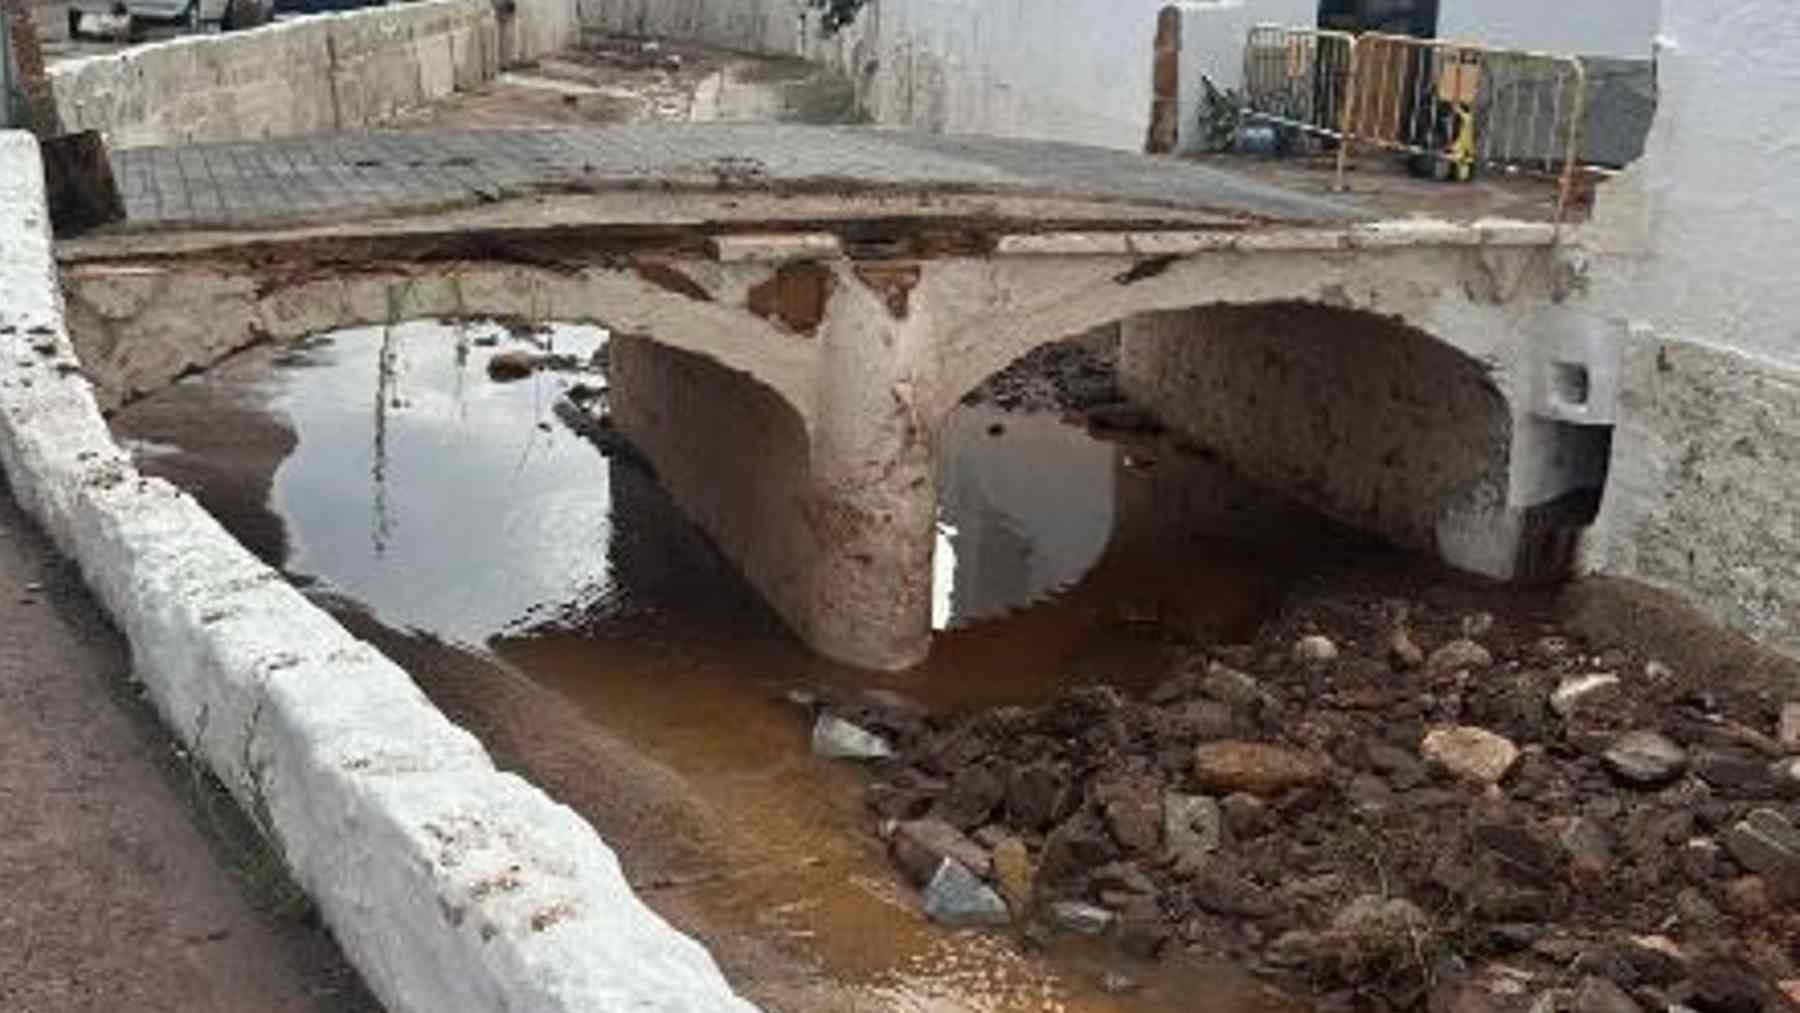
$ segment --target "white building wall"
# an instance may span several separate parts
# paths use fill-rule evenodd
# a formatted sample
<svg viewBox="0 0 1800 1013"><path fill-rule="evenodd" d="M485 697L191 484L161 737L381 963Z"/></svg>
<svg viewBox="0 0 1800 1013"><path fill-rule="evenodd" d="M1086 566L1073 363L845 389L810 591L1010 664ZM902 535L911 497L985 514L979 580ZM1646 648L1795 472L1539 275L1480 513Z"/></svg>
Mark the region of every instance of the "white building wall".
<svg viewBox="0 0 1800 1013"><path fill-rule="evenodd" d="M1144 140L1151 97L1151 67L1157 15L1164 0L987 0L877 0L862 14L861 35L850 70L874 70L866 82L866 106L877 121L939 131L1045 139L1141 150Z"/></svg>
<svg viewBox="0 0 1800 1013"><path fill-rule="evenodd" d="M1589 273L1597 305L1632 330L1623 350L1623 385L1609 484L1592 557L1595 570L1640 579L1769 644L1800 656L1800 460L1800 233L1800 152L1789 139L1800 110L1800 23L1789 0L1665 0L1659 60L1659 107L1645 157L1601 192L1596 223L1585 236L1595 251Z"/></svg>
<svg viewBox="0 0 1800 1013"><path fill-rule="evenodd" d="M1593 56L1639 59L1650 59L1663 0L1441 0L1438 34L1443 39L1470 40L1504 47Z"/></svg>

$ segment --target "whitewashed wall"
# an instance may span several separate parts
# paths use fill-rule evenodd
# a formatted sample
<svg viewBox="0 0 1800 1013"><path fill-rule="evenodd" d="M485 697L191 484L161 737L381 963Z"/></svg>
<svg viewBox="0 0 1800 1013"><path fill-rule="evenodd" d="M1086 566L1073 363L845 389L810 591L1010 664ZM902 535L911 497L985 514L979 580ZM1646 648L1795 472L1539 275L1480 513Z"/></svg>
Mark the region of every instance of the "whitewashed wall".
<svg viewBox="0 0 1800 1013"><path fill-rule="evenodd" d="M1598 302L1618 323L1635 328L1623 348L1623 384L1610 481L1592 558L1596 569L1649 582L1755 637L1800 657L1800 450L1800 294L1794 250L1800 250L1800 151L1791 142L1792 125L1800 115L1800 28L1790 0L1666 0L1659 63L1659 107L1644 158L1601 191L1598 221L1585 238L1596 249L1591 275Z"/></svg>
<svg viewBox="0 0 1800 1013"><path fill-rule="evenodd" d="M1234 89L1242 85L1245 40L1252 25L1268 23L1311 27L1316 21L1317 0L1186 0L1175 5L1181 10L1180 107L1179 152L1195 152L1203 139L1196 127L1203 111L1205 90L1201 80L1208 77L1218 89Z"/></svg>
<svg viewBox="0 0 1800 1013"><path fill-rule="evenodd" d="M1438 35L1447 39L1469 39L1505 47L1632 59L1650 59L1663 0L1442 0Z"/></svg>

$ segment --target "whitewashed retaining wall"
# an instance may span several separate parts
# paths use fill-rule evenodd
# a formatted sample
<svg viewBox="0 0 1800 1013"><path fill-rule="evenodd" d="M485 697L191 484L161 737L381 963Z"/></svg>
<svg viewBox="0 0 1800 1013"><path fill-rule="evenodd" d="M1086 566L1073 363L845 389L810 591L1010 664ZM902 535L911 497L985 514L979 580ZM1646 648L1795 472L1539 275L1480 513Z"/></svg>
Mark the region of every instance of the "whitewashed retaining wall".
<svg viewBox="0 0 1800 1013"><path fill-rule="evenodd" d="M344 630L231 538L191 497L164 481L143 477L109 435L66 335L36 142L23 132L0 132L0 374L0 464L19 503L79 565L86 583L130 643L134 669L170 729L213 770L270 839L373 991L392 1013L525 1010L547 1013L613 1013L620 1010L747 1013L701 945L673 930L633 895L613 854L585 821L518 777L498 771L476 739L446 720L402 670Z"/></svg>
<svg viewBox="0 0 1800 1013"><path fill-rule="evenodd" d="M402 109L482 86L497 74L502 60L523 61L573 45L580 33L573 0L519 0L514 15L497 19L491 0L428 0L424 2L297 18L246 31L186 37L58 63L49 71L58 108L68 129L98 129L119 147L253 139L362 127Z"/></svg>

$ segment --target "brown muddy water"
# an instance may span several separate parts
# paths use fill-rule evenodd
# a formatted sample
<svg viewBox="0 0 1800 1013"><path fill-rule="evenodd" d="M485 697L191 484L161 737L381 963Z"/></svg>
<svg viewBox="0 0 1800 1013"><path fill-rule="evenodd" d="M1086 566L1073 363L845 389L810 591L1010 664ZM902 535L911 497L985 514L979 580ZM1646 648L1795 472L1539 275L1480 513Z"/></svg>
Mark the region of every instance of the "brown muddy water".
<svg viewBox="0 0 1800 1013"><path fill-rule="evenodd" d="M1264 1010L1284 1007L1240 971L1177 959L1140 965L1100 945L933 927L890 866L862 800L863 773L810 755L808 713L785 700L790 690L885 684L946 713L1001 704L1038 704L1069 684L1098 681L1145 689L1181 642L1248 639L1290 585L1326 555L1369 551L1309 514L1242 485L1203 457L1163 440L1102 441L1058 416L964 406L946 436L934 615L941 630L930 661L912 672L874 676L813 657L781 625L639 463L568 426L571 387L604 388L604 374L587 366L606 340L599 329L564 325L526 336L491 323L422 322L342 331L287 347L255 349L123 410L113 424L147 470L187 486L232 532L352 628L403 664L444 710L484 739L497 758L585 814L619 853L632 883L671 921L707 942L744 995L774 1010L1071 1011ZM485 367L497 351L550 351L584 367L495 383Z"/></svg>

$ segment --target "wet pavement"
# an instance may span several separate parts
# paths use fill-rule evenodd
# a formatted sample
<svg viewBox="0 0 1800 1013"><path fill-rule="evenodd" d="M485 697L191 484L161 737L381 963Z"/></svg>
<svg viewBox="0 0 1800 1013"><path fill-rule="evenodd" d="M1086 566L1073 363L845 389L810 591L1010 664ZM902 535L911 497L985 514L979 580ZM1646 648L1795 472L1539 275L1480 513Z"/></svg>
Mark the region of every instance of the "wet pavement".
<svg viewBox="0 0 1800 1013"><path fill-rule="evenodd" d="M603 332L572 326L519 337L495 325L425 323L343 332L293 348L254 350L126 409L114 423L147 469L188 486L243 541L406 667L451 717L474 730L498 757L586 815L619 851L631 880L657 910L711 946L740 990L773 1009L1085 1010L1262 1009L1274 1003L1242 972L1178 961L1141 965L1109 949L1053 940L1047 954L1008 935L945 931L930 924L891 867L862 801L863 772L810 754L808 713L785 699L791 690L867 686L873 677L813 657L788 633L633 458L566 428L569 389L603 387L605 378L579 368L498 384L485 369L495 351L531 347L583 365L603 343ZM1309 560L1361 549L1312 516L1231 481L1216 465L1165 440L1105 443L1057 417L965 406L946 441L938 614L946 628L925 667L877 679L946 714L1001 704L1038 704L1073 683L1153 679L1176 638L1241 638L1256 627ZM1124 974L1143 987L1127 996L1107 991Z"/></svg>

